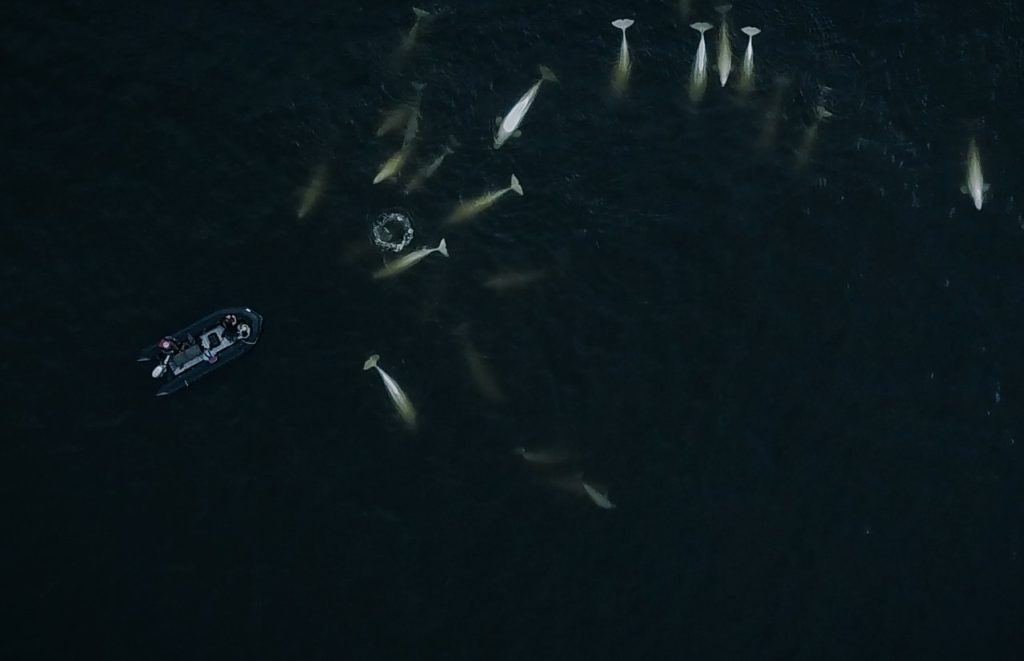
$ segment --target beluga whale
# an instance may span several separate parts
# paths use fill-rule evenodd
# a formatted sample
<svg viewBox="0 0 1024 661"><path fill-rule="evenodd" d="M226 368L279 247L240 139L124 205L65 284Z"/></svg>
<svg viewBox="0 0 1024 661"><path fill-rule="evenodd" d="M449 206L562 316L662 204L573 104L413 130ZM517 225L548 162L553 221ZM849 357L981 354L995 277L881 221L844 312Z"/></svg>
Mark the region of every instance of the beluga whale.
<svg viewBox="0 0 1024 661"><path fill-rule="evenodd" d="M569 460L569 453L559 449L551 449L529 450L524 447L520 446L512 449L512 453L521 457L525 462L539 466L553 466L564 463Z"/></svg>
<svg viewBox="0 0 1024 661"><path fill-rule="evenodd" d="M599 507L606 510L615 509L616 505L603 493L593 486L584 481L580 482L584 490L593 502Z"/></svg>
<svg viewBox="0 0 1024 661"><path fill-rule="evenodd" d="M700 39L695 57L689 85L689 96L692 103L700 101L706 89L707 77L707 58L705 32L713 27L710 23L704 22L692 23L690 27L700 33Z"/></svg>
<svg viewBox="0 0 1024 661"><path fill-rule="evenodd" d="M365 362L363 367L364 371L373 369L377 370L394 405L397 412L407 428L411 431L415 430L417 422L417 416L414 406L397 382L378 365L379 355L374 353Z"/></svg>
<svg viewBox="0 0 1024 661"><path fill-rule="evenodd" d="M303 219L314 210L321 198L326 187L328 168L326 163L320 163L314 170L310 181L303 191L301 197L296 213L298 219Z"/></svg>
<svg viewBox="0 0 1024 661"><path fill-rule="evenodd" d="M685 22L689 17L691 10L692 0L679 0L678 7L679 12L681 19Z"/></svg>
<svg viewBox="0 0 1024 661"><path fill-rule="evenodd" d="M961 187L961 191L971 197L977 210L982 210L984 199L990 187L984 180L981 164L980 155L976 141L972 136L969 145L966 172L966 178L965 185Z"/></svg>
<svg viewBox="0 0 1024 661"><path fill-rule="evenodd" d="M506 401L506 397L489 365L489 360L477 347L470 337L469 323L460 325L454 332L459 339L462 345L463 355L470 375L481 395L492 402L499 403Z"/></svg>
<svg viewBox="0 0 1024 661"><path fill-rule="evenodd" d="M406 58L414 49L417 44L419 39L427 30L427 26L434 17L430 12L413 6L412 10L415 16L415 20L413 25L408 32L404 35L399 45L392 58L392 67L400 70Z"/></svg>
<svg viewBox="0 0 1024 661"><path fill-rule="evenodd" d="M539 68L541 76L533 86L526 92L520 98L503 118L496 118L497 129L494 139L494 149L499 149L511 137L518 135L518 129L537 96L542 83L546 81L557 82L557 77L548 67L541 65Z"/></svg>
<svg viewBox="0 0 1024 661"><path fill-rule="evenodd" d="M514 192L520 196L524 195L523 189L516 176L512 173L509 186L499 190L486 193L478 197L462 202L456 206L444 224L449 225L464 222L489 208L507 193Z"/></svg>
<svg viewBox="0 0 1024 661"><path fill-rule="evenodd" d="M764 150L774 145L777 139L780 123L785 114L785 104L789 88L792 83L791 78L783 74L775 77L773 94L765 115L757 145L759 149Z"/></svg>
<svg viewBox="0 0 1024 661"><path fill-rule="evenodd" d="M459 146L458 142L453 136L449 136L448 141L443 145L442 150L434 159L419 169L403 190L406 195L420 189L427 180L435 174L442 164L447 156L453 153L455 148Z"/></svg>
<svg viewBox="0 0 1024 661"><path fill-rule="evenodd" d="M449 256L445 239L441 239L437 247L433 248L426 247L415 250L389 263L384 267L373 274L373 279L382 279L392 277L404 272L418 263L431 254L437 252L445 257Z"/></svg>
<svg viewBox="0 0 1024 661"><path fill-rule="evenodd" d="M810 155L813 149L821 122L826 119L830 118L834 115L822 105L817 105L814 109L814 122L805 130L801 144L797 151L796 158L796 164L799 169L805 166L810 159Z"/></svg>
<svg viewBox="0 0 1024 661"><path fill-rule="evenodd" d="M424 83L413 82L412 85L416 91L416 96L411 109L403 134L403 146L409 145L415 138L418 133L421 116L422 92L425 87Z"/></svg>
<svg viewBox="0 0 1024 661"><path fill-rule="evenodd" d="M612 22L613 26L621 31L622 35L621 40L618 60L613 70L611 87L613 95L620 97L624 95L627 90L632 66L626 35L626 30L634 24L634 19L619 19Z"/></svg>
<svg viewBox="0 0 1024 661"><path fill-rule="evenodd" d="M745 52L741 69L739 86L742 91L748 91L753 88L754 78L754 63L753 56L754 54L752 41L754 36L760 34L761 30L758 28L749 26L741 28L741 32L748 36L748 41Z"/></svg>
<svg viewBox="0 0 1024 661"><path fill-rule="evenodd" d="M722 16L721 25L719 35L717 64L721 87L725 86L731 72L732 56L731 44L728 27L727 14L730 10L732 6L731 4L716 6L715 10Z"/></svg>
<svg viewBox="0 0 1024 661"><path fill-rule="evenodd" d="M414 112L418 112L421 104L421 95L425 84L415 82L411 84L416 92L415 98L411 101L403 101L397 106L385 112L381 124L375 133L376 137L381 137L385 135L408 126L411 117Z"/></svg>
<svg viewBox="0 0 1024 661"><path fill-rule="evenodd" d="M546 275L545 270L535 269L536 270L513 271L500 272L485 279L482 284L485 287L494 291L503 292L521 289L542 280Z"/></svg>
<svg viewBox="0 0 1024 661"><path fill-rule="evenodd" d="M377 184L381 182L396 176L401 172L409 158L412 151L412 143L409 142L396 152L383 164L373 180L373 184Z"/></svg>
<svg viewBox="0 0 1024 661"><path fill-rule="evenodd" d="M412 83L417 93L416 99L410 108L403 134L403 146L389 158L381 167L374 179L372 184L376 184L399 175L407 162L414 148L415 140L419 130L420 110L422 91L425 85L421 83Z"/></svg>

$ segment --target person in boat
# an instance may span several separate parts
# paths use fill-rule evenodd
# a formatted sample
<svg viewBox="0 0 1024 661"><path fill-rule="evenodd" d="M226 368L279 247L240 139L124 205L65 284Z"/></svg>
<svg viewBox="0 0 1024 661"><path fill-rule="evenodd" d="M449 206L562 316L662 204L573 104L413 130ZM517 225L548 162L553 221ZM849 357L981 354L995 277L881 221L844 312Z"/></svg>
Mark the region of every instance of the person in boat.
<svg viewBox="0 0 1024 661"><path fill-rule="evenodd" d="M189 333L186 338L178 342L169 337L165 339L171 339L172 342L175 348L174 351L178 352L186 350L195 344L196 340L194 336L190 333Z"/></svg>
<svg viewBox="0 0 1024 661"><path fill-rule="evenodd" d="M238 321L236 315L232 314L227 314L223 320L224 336L230 341L234 342L238 334Z"/></svg>

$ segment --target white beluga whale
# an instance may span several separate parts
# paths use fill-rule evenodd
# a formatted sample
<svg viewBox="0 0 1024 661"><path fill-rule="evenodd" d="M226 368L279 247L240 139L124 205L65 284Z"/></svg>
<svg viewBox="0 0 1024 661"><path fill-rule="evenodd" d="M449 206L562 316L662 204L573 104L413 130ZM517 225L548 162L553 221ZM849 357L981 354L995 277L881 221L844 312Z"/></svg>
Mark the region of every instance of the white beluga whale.
<svg viewBox="0 0 1024 661"><path fill-rule="evenodd" d="M464 222L489 208L502 197L509 192L514 192L520 196L524 195L524 191L517 177L512 174L509 187L487 193L478 197L465 201L458 204L444 224L448 225Z"/></svg>
<svg viewBox="0 0 1024 661"><path fill-rule="evenodd" d="M384 267L373 274L373 279L383 279L396 276L404 272L417 264L428 256L433 253L439 253L445 257L449 256L446 245L446 239L441 239L439 246L432 248L421 248L400 257L389 263Z"/></svg>
<svg viewBox="0 0 1024 661"><path fill-rule="evenodd" d="M615 96L621 96L627 91L632 65L626 35L626 30L634 24L634 19L619 19L612 22L613 26L621 31L622 34L618 59L612 74L612 91Z"/></svg>
<svg viewBox="0 0 1024 661"><path fill-rule="evenodd" d="M541 76L537 81L514 105L504 117L496 119L497 129L494 139L494 149L498 149L511 137L517 134L518 129L537 96L542 83L546 81L557 82L557 77L548 67L541 65L539 68Z"/></svg>
<svg viewBox="0 0 1024 661"><path fill-rule="evenodd" d="M725 86L730 75L732 62L732 53L727 18L727 13L731 10L732 4L726 4L715 7L716 11L721 14L722 19L719 34L717 66L719 73L719 78L721 86Z"/></svg>
<svg viewBox="0 0 1024 661"><path fill-rule="evenodd" d="M982 210L983 203L990 186L984 179L981 164L980 154L977 145L976 140L972 137L969 144L966 171L966 178L965 185L961 187L961 191L969 195L972 199L977 210Z"/></svg>
<svg viewBox="0 0 1024 661"><path fill-rule="evenodd" d="M365 362L363 367L364 371L372 369L377 370L394 405L399 415L409 430L415 430L417 422L417 415L414 407L408 397L395 380L378 366L379 354L372 354Z"/></svg>
<svg viewBox="0 0 1024 661"><path fill-rule="evenodd" d="M707 54L706 47L705 32L713 28L712 24L705 22L692 23L690 27L700 33L700 39L696 53L692 70L689 87L689 95L691 102L696 103L702 98L706 88L707 78Z"/></svg>
<svg viewBox="0 0 1024 661"><path fill-rule="evenodd" d="M749 91L753 86L754 80L753 37L760 34L761 30L757 27L741 27L741 32L748 36L748 42L745 51L742 65L739 85L742 91Z"/></svg>
<svg viewBox="0 0 1024 661"><path fill-rule="evenodd" d="M377 184L381 182L396 176L401 172L409 158L412 151L412 142L405 145L391 156L381 167L373 180L373 184Z"/></svg>

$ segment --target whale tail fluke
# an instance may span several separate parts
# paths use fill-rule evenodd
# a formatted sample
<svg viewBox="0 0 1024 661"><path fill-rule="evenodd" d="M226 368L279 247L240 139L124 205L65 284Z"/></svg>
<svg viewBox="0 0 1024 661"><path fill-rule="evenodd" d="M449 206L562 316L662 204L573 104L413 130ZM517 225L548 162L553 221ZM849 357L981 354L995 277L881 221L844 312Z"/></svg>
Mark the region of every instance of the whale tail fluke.
<svg viewBox="0 0 1024 661"><path fill-rule="evenodd" d="M713 26L709 23L705 22L697 22L690 25L691 28L699 32L703 35L705 31L712 29Z"/></svg>
<svg viewBox="0 0 1024 661"><path fill-rule="evenodd" d="M732 6L731 4L722 4L724 5L719 5L715 7L715 11L724 16L727 13L731 10Z"/></svg>
<svg viewBox="0 0 1024 661"><path fill-rule="evenodd" d="M446 240L442 238L439 244L435 250L443 255L443 256L448 257L449 255L446 245Z"/></svg>
<svg viewBox="0 0 1024 661"><path fill-rule="evenodd" d="M557 76L553 73L551 69L544 65L540 65L539 68L542 78L542 80L552 82L559 82Z"/></svg>
<svg viewBox="0 0 1024 661"><path fill-rule="evenodd" d="M413 6L412 10L415 15L417 20L427 18L431 16L430 12Z"/></svg>
<svg viewBox="0 0 1024 661"><path fill-rule="evenodd" d="M365 362L363 368L364 370L368 370L372 369L377 366L379 359L379 354L372 354Z"/></svg>
<svg viewBox="0 0 1024 661"><path fill-rule="evenodd" d="M758 35L762 31L758 28L754 27L748 27L741 28L741 32L751 37Z"/></svg>
<svg viewBox="0 0 1024 661"><path fill-rule="evenodd" d="M511 177L510 185L510 189L517 193L518 195L522 196L524 195L524 191L517 177L513 174Z"/></svg>
<svg viewBox="0 0 1024 661"><path fill-rule="evenodd" d="M613 26L623 31L623 32L634 24L634 19L619 19L612 22Z"/></svg>

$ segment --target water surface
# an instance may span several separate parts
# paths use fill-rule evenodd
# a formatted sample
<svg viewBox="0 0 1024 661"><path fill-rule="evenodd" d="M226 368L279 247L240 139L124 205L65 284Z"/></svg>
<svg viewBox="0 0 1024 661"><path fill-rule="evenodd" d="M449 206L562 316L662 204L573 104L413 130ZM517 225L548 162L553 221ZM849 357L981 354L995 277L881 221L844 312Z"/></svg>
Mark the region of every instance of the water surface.
<svg viewBox="0 0 1024 661"><path fill-rule="evenodd" d="M892 658L944 653L966 658L1010 658L1021 610L1020 305L1024 279L1020 168L1024 14L1013 2L736 2L731 17L735 54L746 44L737 28L755 24L759 88L745 99L711 72L705 99L693 108L684 89L698 38L687 22L718 19L710 3L694 0L685 19L676 3L452 2L400 72L388 62L413 14L405 3L23 3L8 7L2 30L9 118L3 124L4 408L6 480L17 585L4 658L63 658L88 648L103 657L509 658ZM249 304L267 319L256 351L179 396L161 399L133 356L139 348L218 307ZM401 140L373 138L382 110L412 95L412 81L425 81L420 158L430 158L450 134L462 144L420 195L369 182ZM433 257L393 282L369 279L381 262L367 231L377 213L398 206L413 215L419 246L447 237L451 259ZM510 452L518 446L571 448L577 460L556 475L583 474L609 488L614 512L554 488ZM555 69L561 84L544 86L517 139L494 152L492 124L536 80L539 63ZM513 171L526 189L462 229L439 224L458 199L505 186ZM418 406L421 431L404 434L376 377L359 369L374 351ZM465 365L458 328L465 323L508 398L503 404L482 397ZM976 134L993 194L981 213L959 189L968 139ZM628 16L634 68L628 98L616 104L606 94L620 36L609 21ZM495 271L545 269L549 277L524 291L497 294L480 284ZM299 222L300 189L323 162L330 173L320 207ZM831 111L801 165L799 154L819 103ZM782 100L775 134L764 127L774 97Z"/></svg>

